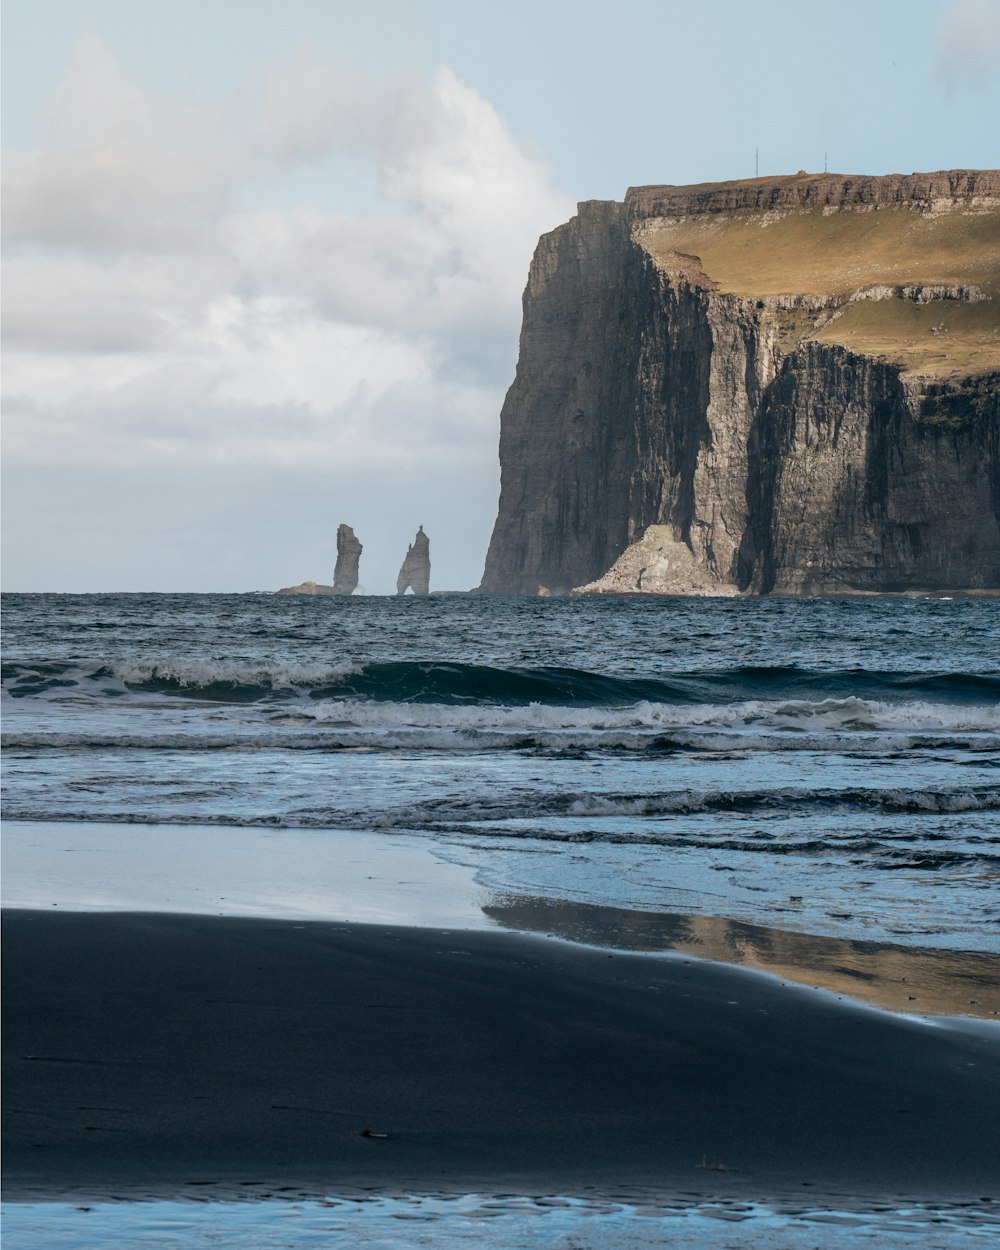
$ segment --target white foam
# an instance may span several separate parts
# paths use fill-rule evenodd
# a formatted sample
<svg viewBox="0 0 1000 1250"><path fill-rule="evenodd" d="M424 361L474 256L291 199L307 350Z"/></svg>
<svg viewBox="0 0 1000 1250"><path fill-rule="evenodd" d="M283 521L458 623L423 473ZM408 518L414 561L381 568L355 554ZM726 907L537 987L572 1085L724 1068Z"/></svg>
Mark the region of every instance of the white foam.
<svg viewBox="0 0 1000 1250"><path fill-rule="evenodd" d="M659 730L694 727L733 728L748 727L798 731L823 729L844 731L975 732L1000 730L1000 705L965 707L924 702L892 703L849 698L812 702L801 700L766 701L754 700L728 704L676 705L644 701L623 707L602 708L562 706L534 703L523 706L462 705L354 700L318 700L296 708L296 715L343 726L428 727L467 730L546 730L583 729L594 732L633 728Z"/></svg>
<svg viewBox="0 0 1000 1250"><path fill-rule="evenodd" d="M151 728L135 733L131 724L119 732L11 730L0 738L5 750L81 749L116 750L351 751L439 751L448 753L526 749L569 751L643 751L665 739L664 745L704 752L749 751L787 752L846 751L884 756L887 752L901 752L924 746L920 731L901 732L815 731L790 734L766 725L699 727L656 725L613 728L589 725L540 727L511 718L505 725L483 725L380 724L375 716L368 728L342 722L314 729L272 721L260 727L242 725L237 732L224 719L205 732L189 731L164 732ZM1000 752L1000 734L983 730L930 730L936 746L942 735L950 747Z"/></svg>
<svg viewBox="0 0 1000 1250"><path fill-rule="evenodd" d="M114 676L123 682L136 685L158 680L175 682L184 687L195 688L218 684L253 687L269 687L273 689L335 685L363 670L364 664L349 662L334 665L314 663L262 663L222 660L195 660L171 657L152 660L113 660L106 665Z"/></svg>

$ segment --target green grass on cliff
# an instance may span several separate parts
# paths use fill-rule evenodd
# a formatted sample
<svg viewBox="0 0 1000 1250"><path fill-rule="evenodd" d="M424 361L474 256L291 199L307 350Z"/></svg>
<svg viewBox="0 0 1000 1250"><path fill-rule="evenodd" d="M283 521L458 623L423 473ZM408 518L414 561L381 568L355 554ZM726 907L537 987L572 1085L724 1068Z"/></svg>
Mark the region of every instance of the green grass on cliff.
<svg viewBox="0 0 1000 1250"><path fill-rule="evenodd" d="M660 218L643 234L642 242L655 256L672 250L699 256L706 272L724 290L752 296L793 292L841 295L875 284L975 284L1000 289L1000 214L953 211L932 217L904 207L873 210L846 209L825 216L822 208L803 213L723 215L666 223Z"/></svg>
<svg viewBox="0 0 1000 1250"><path fill-rule="evenodd" d="M893 299L885 301L861 301L849 305L839 317L824 328L808 336L822 341L838 343L901 363L906 370L930 376L962 372L975 373L997 368L1000 363L1000 319L996 300L970 304L947 300L918 305L910 301Z"/></svg>
<svg viewBox="0 0 1000 1250"><path fill-rule="evenodd" d="M641 224L640 243L667 269L673 252L698 257L707 276L723 291L754 297L790 293L842 297L874 285L977 285L992 299L975 305L940 300L925 306L898 299L854 303L815 337L890 358L919 373L945 374L966 369L1000 369L1000 213L953 211L930 216L909 208L883 207L876 210L848 209L825 214L822 208L806 212L725 214L674 221L653 218ZM785 329L806 334L812 328L795 315Z"/></svg>

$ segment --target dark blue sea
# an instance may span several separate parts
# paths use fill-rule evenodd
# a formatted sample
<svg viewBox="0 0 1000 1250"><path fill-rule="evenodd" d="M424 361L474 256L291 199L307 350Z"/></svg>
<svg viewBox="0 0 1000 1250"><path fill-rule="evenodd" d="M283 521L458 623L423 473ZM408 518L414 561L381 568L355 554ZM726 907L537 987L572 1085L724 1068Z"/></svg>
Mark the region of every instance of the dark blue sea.
<svg viewBox="0 0 1000 1250"><path fill-rule="evenodd" d="M547 931L568 939L707 954L793 977L796 950L815 960L800 977L846 994L878 983L894 1008L989 1015L981 985L995 984L1000 932L1000 601L905 598L791 599L323 598L256 595L10 595L4 597L3 725L6 898L16 906L143 906L391 920L401 897L430 923L450 919ZM427 1198L352 1207L347 1200L263 1214L251 1204L197 1218L188 1204L142 1204L81 1211L56 1204L10 1207L6 1227L13 1246L431 1245L534 1246L912 1245L953 1246L996 1234L970 1212L780 1213L734 1204L656 1212L512 1199L498 1205L472 1196L443 1205ZM922 962L922 988L911 988L909 960ZM425 1222L412 1236L399 1233L401 1219ZM936 982L943 1007L921 997Z"/></svg>

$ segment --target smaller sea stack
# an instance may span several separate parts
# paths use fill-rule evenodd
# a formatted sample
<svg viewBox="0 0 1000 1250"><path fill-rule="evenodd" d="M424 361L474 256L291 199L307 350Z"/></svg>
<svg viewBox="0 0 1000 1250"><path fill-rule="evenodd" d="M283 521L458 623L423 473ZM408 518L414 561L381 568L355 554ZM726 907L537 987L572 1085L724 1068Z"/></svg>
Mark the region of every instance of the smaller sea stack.
<svg viewBox="0 0 1000 1250"><path fill-rule="evenodd" d="M359 578L359 562L364 547L355 535L352 527L342 523L337 528L337 557L334 575L333 593L340 595L352 595L357 586Z"/></svg>
<svg viewBox="0 0 1000 1250"><path fill-rule="evenodd" d="M421 524L413 543L409 546L397 579L397 594L402 595L411 587L415 595L427 595L429 591L430 568L429 549L429 541Z"/></svg>

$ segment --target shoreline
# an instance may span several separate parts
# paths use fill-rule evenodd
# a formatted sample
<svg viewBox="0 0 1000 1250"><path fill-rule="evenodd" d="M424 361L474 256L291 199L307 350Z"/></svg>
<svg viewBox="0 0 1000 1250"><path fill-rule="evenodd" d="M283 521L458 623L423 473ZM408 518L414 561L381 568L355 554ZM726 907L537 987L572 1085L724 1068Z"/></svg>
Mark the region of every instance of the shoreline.
<svg viewBox="0 0 1000 1250"><path fill-rule="evenodd" d="M129 912L12 911L4 911L6 1199L248 1197L519 1191L590 1195L620 1192L789 1199L950 1201L995 1195L1000 1147L1000 1054L981 1024L894 1016L723 964L594 949L511 932Z"/></svg>
<svg viewBox="0 0 1000 1250"><path fill-rule="evenodd" d="M515 933L567 941L577 946L706 961L749 970L883 1010L910 1015L978 1018L1000 1024L1000 950L946 945L934 946L810 930L788 918L785 926L707 910L632 908L501 888L484 883L477 869L427 838L397 833L374 836L367 832L184 824L159 825L118 822L26 822L5 820L3 908L91 913L120 912L238 917L299 922L361 923Z"/></svg>

